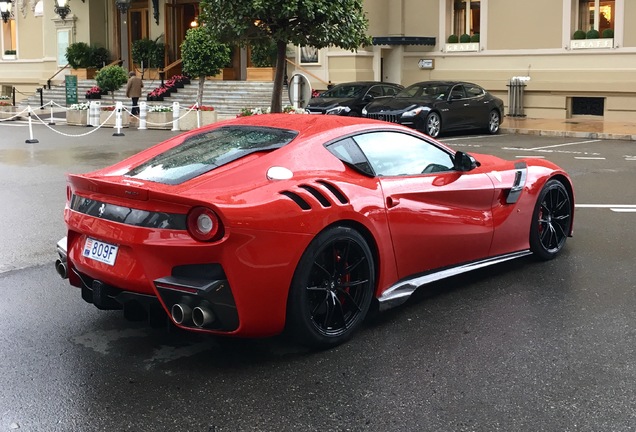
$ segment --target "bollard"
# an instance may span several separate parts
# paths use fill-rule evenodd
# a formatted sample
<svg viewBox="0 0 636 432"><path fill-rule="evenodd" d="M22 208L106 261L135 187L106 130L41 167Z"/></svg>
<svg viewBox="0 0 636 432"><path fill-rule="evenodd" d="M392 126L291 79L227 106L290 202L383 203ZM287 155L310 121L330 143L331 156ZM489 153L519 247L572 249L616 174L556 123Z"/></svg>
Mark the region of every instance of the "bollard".
<svg viewBox="0 0 636 432"><path fill-rule="evenodd" d="M101 102L97 101L91 101L89 104L89 117L87 127L95 126L99 126L100 122L100 116Z"/></svg>
<svg viewBox="0 0 636 432"><path fill-rule="evenodd" d="M179 102L173 102L173 120L172 131L179 131L179 124L178 126L179 121L180 111L180 107Z"/></svg>
<svg viewBox="0 0 636 432"><path fill-rule="evenodd" d="M143 101L139 103L140 114L139 112L139 124L138 129L141 130L146 130L147 128L146 124L147 112L147 103Z"/></svg>
<svg viewBox="0 0 636 432"><path fill-rule="evenodd" d="M32 120L31 112L32 112L31 108L32 107L28 106L28 121L29 129L30 139L25 140L25 143L38 143L39 141L33 137Z"/></svg>
<svg viewBox="0 0 636 432"><path fill-rule="evenodd" d="M196 103L195 104L196 113L197 119L197 128L200 128L201 126L201 116L198 102Z"/></svg>
<svg viewBox="0 0 636 432"><path fill-rule="evenodd" d="M115 114L115 126L117 130L117 132L113 133L113 136L124 136L124 133L121 132L122 126L122 113L123 105L121 101L117 102L116 101Z"/></svg>

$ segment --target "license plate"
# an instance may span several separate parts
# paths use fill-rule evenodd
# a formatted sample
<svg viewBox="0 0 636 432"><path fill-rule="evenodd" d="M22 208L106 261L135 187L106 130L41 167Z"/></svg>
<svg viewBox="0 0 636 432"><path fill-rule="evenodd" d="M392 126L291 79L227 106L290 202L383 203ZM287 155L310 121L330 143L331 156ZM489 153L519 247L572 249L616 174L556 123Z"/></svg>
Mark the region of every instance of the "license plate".
<svg viewBox="0 0 636 432"><path fill-rule="evenodd" d="M83 256L113 266L118 252L118 246L110 244L88 237L86 240L83 252Z"/></svg>

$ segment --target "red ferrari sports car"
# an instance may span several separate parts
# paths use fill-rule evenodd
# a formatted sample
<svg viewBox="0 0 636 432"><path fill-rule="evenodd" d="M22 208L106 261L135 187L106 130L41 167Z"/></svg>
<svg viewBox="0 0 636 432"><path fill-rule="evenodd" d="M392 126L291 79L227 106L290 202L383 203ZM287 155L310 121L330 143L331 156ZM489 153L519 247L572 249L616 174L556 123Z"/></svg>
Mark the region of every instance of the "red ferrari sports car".
<svg viewBox="0 0 636 432"><path fill-rule="evenodd" d="M342 343L358 328L373 304L381 310L404 303L420 285L529 254L545 260L557 256L572 233L574 201L573 185L566 171L543 159L503 160L494 156L456 152L432 138L407 127L374 120L335 116L268 114L228 120L176 136L112 166L83 175L69 174L64 218L69 232L58 244L57 272L81 290L83 299L101 309L122 309L128 318L168 316L177 327L193 331L248 337L270 336L285 331L307 345L326 347Z"/></svg>

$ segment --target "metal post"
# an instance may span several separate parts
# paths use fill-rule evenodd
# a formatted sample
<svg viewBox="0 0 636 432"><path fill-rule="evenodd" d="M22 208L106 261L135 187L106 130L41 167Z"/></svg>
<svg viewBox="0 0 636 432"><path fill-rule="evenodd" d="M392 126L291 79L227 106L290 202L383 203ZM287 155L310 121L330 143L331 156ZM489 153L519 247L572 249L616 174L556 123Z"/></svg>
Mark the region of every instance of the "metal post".
<svg viewBox="0 0 636 432"><path fill-rule="evenodd" d="M43 89L41 88L36 89L36 91L40 93L40 108L41 110L44 106L43 99Z"/></svg>
<svg viewBox="0 0 636 432"><path fill-rule="evenodd" d="M197 119L197 128L200 128L201 126L201 119L200 108L197 101L196 105Z"/></svg>
<svg viewBox="0 0 636 432"><path fill-rule="evenodd" d="M173 102L173 118L172 131L180 131L179 127L178 122L180 115L180 107L179 102Z"/></svg>
<svg viewBox="0 0 636 432"><path fill-rule="evenodd" d="M51 125L55 125L55 122L53 120L53 101L51 101L49 102L50 108L50 119L48 124Z"/></svg>
<svg viewBox="0 0 636 432"><path fill-rule="evenodd" d="M12 105L15 106L16 106L16 89L14 85L12 88Z"/></svg>

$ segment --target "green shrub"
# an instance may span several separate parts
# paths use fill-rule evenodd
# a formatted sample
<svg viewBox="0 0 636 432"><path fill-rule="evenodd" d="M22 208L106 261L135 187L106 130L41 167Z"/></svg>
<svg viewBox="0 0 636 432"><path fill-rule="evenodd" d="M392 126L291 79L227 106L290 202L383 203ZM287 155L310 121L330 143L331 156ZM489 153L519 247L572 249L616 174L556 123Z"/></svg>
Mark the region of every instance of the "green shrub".
<svg viewBox="0 0 636 432"><path fill-rule="evenodd" d="M164 64L165 45L157 40L160 38L154 40L146 38L142 39L139 39L133 42L131 53L132 57L134 63L140 66L143 64L144 69L149 68L163 68Z"/></svg>
<svg viewBox="0 0 636 432"><path fill-rule="evenodd" d="M91 49L90 60L91 66L99 69L110 63L110 52L106 48L102 47L95 47Z"/></svg>
<svg viewBox="0 0 636 432"><path fill-rule="evenodd" d="M87 43L83 42L77 42L69 45L66 50L66 58L71 68L75 69L82 68L87 68L92 66L91 59L92 49Z"/></svg>
<svg viewBox="0 0 636 432"><path fill-rule="evenodd" d="M462 43L469 43L471 40L471 36L467 34L462 34L460 37L459 41Z"/></svg>
<svg viewBox="0 0 636 432"><path fill-rule="evenodd" d="M601 36L603 38L613 38L614 36L614 30L609 28L608 29L604 29Z"/></svg>
<svg viewBox="0 0 636 432"><path fill-rule="evenodd" d="M455 34L453 34L449 36L447 42L450 43L458 43L459 39L459 37Z"/></svg>
<svg viewBox="0 0 636 432"><path fill-rule="evenodd" d="M598 31L594 29L590 29L586 34L586 39L598 39L600 35Z"/></svg>
<svg viewBox="0 0 636 432"><path fill-rule="evenodd" d="M476 43L480 42L480 34L478 33L476 33L472 35L470 40L471 42Z"/></svg>
<svg viewBox="0 0 636 432"><path fill-rule="evenodd" d="M573 34L573 39L576 40L581 40L586 39L586 33L582 30L576 30Z"/></svg>

